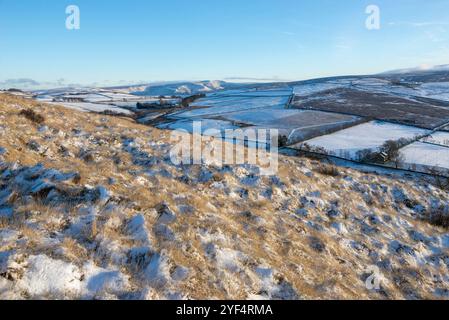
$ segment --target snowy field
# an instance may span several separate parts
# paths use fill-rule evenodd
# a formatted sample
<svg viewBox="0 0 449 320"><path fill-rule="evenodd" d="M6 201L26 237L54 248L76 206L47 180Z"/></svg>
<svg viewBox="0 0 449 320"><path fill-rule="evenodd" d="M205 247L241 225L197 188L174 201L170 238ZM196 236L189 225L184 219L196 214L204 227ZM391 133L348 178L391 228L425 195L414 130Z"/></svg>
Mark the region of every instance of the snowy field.
<svg viewBox="0 0 449 320"><path fill-rule="evenodd" d="M393 84L389 80L367 77L369 78L353 79L349 78L325 82L319 82L300 85L294 87L294 95L304 97L328 90L342 88L347 88L351 87L359 90L372 92L385 93L401 96L407 98L413 99L413 97L417 97L430 98L445 101L449 101L449 82L432 82L414 85L413 87L405 85Z"/></svg>
<svg viewBox="0 0 449 320"><path fill-rule="evenodd" d="M378 78L368 77L366 78L356 79L350 82L351 85L358 86L368 87L372 88L379 87L391 86L391 82L388 80L380 79Z"/></svg>
<svg viewBox="0 0 449 320"><path fill-rule="evenodd" d="M221 132L227 129L235 129L239 128L231 123L232 122L227 121L208 119L196 119L195 122L200 124L201 134L208 130L212 129L216 129L221 131ZM162 129L179 130L184 130L191 133L193 132L193 125L194 121L190 120L180 120L182 121L177 121L173 123L159 125L158 128Z"/></svg>
<svg viewBox="0 0 449 320"><path fill-rule="evenodd" d="M431 98L440 100L449 101L449 82L439 82L437 83L425 83L420 86L419 89L422 95Z"/></svg>
<svg viewBox="0 0 449 320"><path fill-rule="evenodd" d="M295 95L298 96L307 96L318 93L324 91L339 88L346 87L350 84L350 80L340 80L342 81L324 82L320 82L301 85L295 86L293 90Z"/></svg>
<svg viewBox="0 0 449 320"><path fill-rule="evenodd" d="M235 89L217 92L209 94L208 97L218 97L218 98L230 96L247 97L257 97L264 96L269 97L286 96L290 96L292 93L292 88L288 87L288 88L264 89Z"/></svg>
<svg viewBox="0 0 449 320"><path fill-rule="evenodd" d="M423 142L427 142L449 147L449 132L439 131L428 137L423 139Z"/></svg>
<svg viewBox="0 0 449 320"><path fill-rule="evenodd" d="M343 128L343 127L360 120L360 118L355 116L351 116L334 113L328 113L319 111L287 109L268 108L266 109L243 111L223 115L224 119L251 125L256 128L271 129L278 129L281 135L287 136L290 143L294 143L320 135Z"/></svg>
<svg viewBox="0 0 449 320"><path fill-rule="evenodd" d="M57 102L52 102L51 104L64 106L65 107L80 111L87 112L99 112L110 111L118 113L129 114L133 114L129 110L122 108L117 107L113 105L99 104L83 102L79 103Z"/></svg>
<svg viewBox="0 0 449 320"><path fill-rule="evenodd" d="M269 139L270 133L265 128L249 127L243 128L235 125L229 121L209 119L197 119L193 120L182 120L167 124L156 126L160 129L179 130L193 133L193 125L195 120L196 125L200 122L201 134L206 135L216 136L217 132L216 130L219 130L223 141L233 143L237 142L242 143L251 148L256 148L262 146L266 148L269 144ZM238 134L230 139L226 134L225 130L230 130L241 129L245 140L239 138ZM257 141L257 137L260 132L265 132L264 139L265 140ZM250 131L248 135L247 129L252 130L250 129L262 130L260 131ZM205 132L209 130L215 130L215 132ZM235 132L230 133L234 134Z"/></svg>
<svg viewBox="0 0 449 320"><path fill-rule="evenodd" d="M366 90L371 92L375 92L393 94L408 98L418 97L429 98L445 101L449 101L449 82L433 82L425 83L411 87L404 85L392 85L389 81L380 79L367 79L369 78L357 80L352 83L358 90Z"/></svg>
<svg viewBox="0 0 449 320"><path fill-rule="evenodd" d="M202 108L183 112L176 114L177 117L186 118L222 115L228 113L242 110L261 109L271 107L281 109L285 107L289 99L291 92L283 90L279 91L273 90L269 90L265 91L260 91L244 92L240 91L239 94L232 95L230 94L216 95L199 100L194 103L193 106Z"/></svg>
<svg viewBox="0 0 449 320"><path fill-rule="evenodd" d="M280 109L273 107L275 108L268 108L255 111L250 110L231 113L225 115L226 119L253 125L273 127L276 128L291 128L291 129L325 124L330 123L335 123L353 121L360 118L353 116L349 116L318 111L289 109Z"/></svg>
<svg viewBox="0 0 449 320"><path fill-rule="evenodd" d="M402 149L400 153L404 156L405 164L409 167L431 167L438 168L449 169L449 147L438 146L421 142L416 142Z"/></svg>
<svg viewBox="0 0 449 320"><path fill-rule="evenodd" d="M93 103L102 102L112 101L113 99L109 96L104 94L98 93L87 93L85 94L66 94L61 97L63 97L67 99L72 98L84 99L84 101ZM53 96L53 98L58 98L58 96Z"/></svg>
<svg viewBox="0 0 449 320"><path fill-rule="evenodd" d="M130 100L136 100L142 98L134 95L118 92L110 91L102 89L89 88L81 89L72 89L68 88L66 89L59 89L44 91L35 92L36 96L36 100L41 101L53 101L53 99L57 99L64 98L68 99L73 98L82 99L86 102L96 103L99 102L125 101Z"/></svg>
<svg viewBox="0 0 449 320"><path fill-rule="evenodd" d="M237 128L235 126L249 126L254 129L278 129L280 134L289 137L289 143L294 143L341 129L361 119L359 117L318 111L306 110L285 109L286 97L240 98L242 97L220 97L219 101L214 99L204 99L203 103L214 103L214 107L193 110L176 114L174 118L182 118L177 122L161 126L162 128L191 130L193 120L203 121L207 128L211 128L215 125L218 130ZM237 104L228 104L233 101ZM262 107L265 105L271 105L268 107ZM237 109L239 111L231 111Z"/></svg>
<svg viewBox="0 0 449 320"><path fill-rule="evenodd" d="M280 109L276 107L269 107L271 108L262 109L255 111L251 110L247 110L230 113L224 115L227 119L238 122L255 125L272 125L275 123L282 125L289 125L288 121L283 121L283 120L297 116L304 113L302 110L284 109Z"/></svg>
<svg viewBox="0 0 449 320"><path fill-rule="evenodd" d="M421 129L409 126L400 125L377 121L372 121L333 133L333 134L326 135L306 141L310 146L320 147L329 151L338 156L350 157L351 159L355 159L358 151L366 149L376 150L385 142L389 140L397 140L401 138L413 138L420 135L427 134L428 130ZM295 146L297 147L301 147L302 143Z"/></svg>

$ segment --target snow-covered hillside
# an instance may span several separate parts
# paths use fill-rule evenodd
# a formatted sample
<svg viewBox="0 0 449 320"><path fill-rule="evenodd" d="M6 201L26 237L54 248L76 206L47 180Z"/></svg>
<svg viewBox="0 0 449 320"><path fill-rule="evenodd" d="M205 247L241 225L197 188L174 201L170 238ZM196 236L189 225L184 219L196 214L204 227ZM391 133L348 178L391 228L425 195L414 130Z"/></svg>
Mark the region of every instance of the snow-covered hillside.
<svg viewBox="0 0 449 320"><path fill-rule="evenodd" d="M449 299L449 239L448 235L449 195L443 181L412 175L371 173L332 166L325 161L280 156L279 171L274 176L262 176L257 166L174 165L168 156L171 147L170 132L137 124L129 119L86 113L0 93L0 299L329 299ZM374 269L379 271L380 288L371 290L366 284ZM23 109L32 109L35 116L20 114Z"/></svg>
<svg viewBox="0 0 449 320"><path fill-rule="evenodd" d="M425 65L418 67L413 68L409 68L393 70L382 73L383 74L406 74L424 72L441 72L441 71L445 72L449 72L449 64L445 64L447 65L434 65L436 66L429 65Z"/></svg>
<svg viewBox="0 0 449 320"><path fill-rule="evenodd" d="M197 82L180 82L164 84L148 85L145 90L143 90L132 92L137 95L156 96L172 96L176 95L187 96L196 94L201 93L207 93L222 90L229 87L234 87L239 85L233 84L228 84L222 81L201 81Z"/></svg>

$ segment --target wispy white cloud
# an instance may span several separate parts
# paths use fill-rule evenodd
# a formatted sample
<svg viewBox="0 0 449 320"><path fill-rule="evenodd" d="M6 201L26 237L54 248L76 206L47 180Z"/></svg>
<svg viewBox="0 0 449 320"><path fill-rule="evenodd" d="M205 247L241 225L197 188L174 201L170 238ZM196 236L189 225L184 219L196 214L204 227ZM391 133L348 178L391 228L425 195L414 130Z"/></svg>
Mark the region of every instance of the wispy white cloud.
<svg viewBox="0 0 449 320"><path fill-rule="evenodd" d="M445 26L449 26L449 22L415 22L403 21L399 21L397 22L389 22L388 25L393 26L405 26L421 28L422 27L426 27Z"/></svg>

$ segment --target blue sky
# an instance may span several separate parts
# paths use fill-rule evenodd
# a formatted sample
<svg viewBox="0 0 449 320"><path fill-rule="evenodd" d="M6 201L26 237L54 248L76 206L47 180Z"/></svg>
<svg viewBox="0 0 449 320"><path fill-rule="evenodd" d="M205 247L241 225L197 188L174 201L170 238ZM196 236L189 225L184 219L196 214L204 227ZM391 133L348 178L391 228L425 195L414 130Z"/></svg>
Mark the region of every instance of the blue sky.
<svg viewBox="0 0 449 320"><path fill-rule="evenodd" d="M391 69L449 63L449 0L240 0L213 1L199 0L70 0L0 0L0 83L14 79L33 79L40 83L113 84L157 81L244 78L254 78L292 80L334 75L375 73ZM81 30L69 30L65 29L66 7L73 4L79 6L81 14ZM366 7L371 4L379 5L381 16L381 30L365 29Z"/></svg>

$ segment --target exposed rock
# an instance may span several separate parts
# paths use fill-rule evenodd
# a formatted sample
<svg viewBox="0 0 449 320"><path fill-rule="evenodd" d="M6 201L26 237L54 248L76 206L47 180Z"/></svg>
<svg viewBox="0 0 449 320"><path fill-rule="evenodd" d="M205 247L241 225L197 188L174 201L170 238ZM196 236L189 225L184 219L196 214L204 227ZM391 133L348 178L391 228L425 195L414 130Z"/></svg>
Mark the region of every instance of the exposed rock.
<svg viewBox="0 0 449 320"><path fill-rule="evenodd" d="M33 140L32 140L27 143L27 146L29 149L38 153L43 153L45 150L46 149L37 142Z"/></svg>
<svg viewBox="0 0 449 320"><path fill-rule="evenodd" d="M323 241L320 239L316 237L310 237L309 240L310 247L316 251L320 253L324 252L324 251L326 247Z"/></svg>
<svg viewBox="0 0 449 320"><path fill-rule="evenodd" d="M156 209L158 213L158 223L163 224L169 224L173 223L176 219L176 214L171 210L167 204L163 203L160 203L156 208Z"/></svg>

